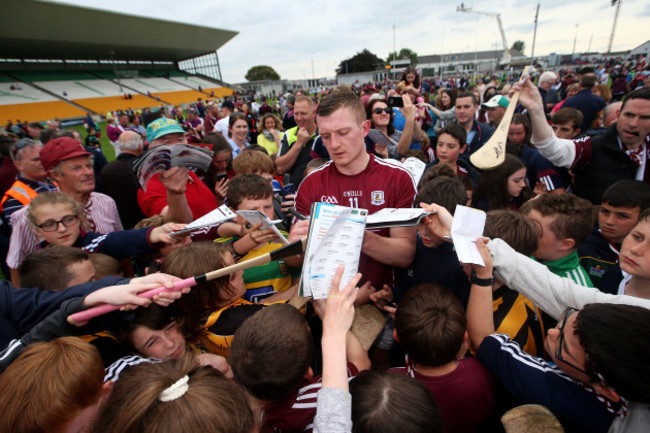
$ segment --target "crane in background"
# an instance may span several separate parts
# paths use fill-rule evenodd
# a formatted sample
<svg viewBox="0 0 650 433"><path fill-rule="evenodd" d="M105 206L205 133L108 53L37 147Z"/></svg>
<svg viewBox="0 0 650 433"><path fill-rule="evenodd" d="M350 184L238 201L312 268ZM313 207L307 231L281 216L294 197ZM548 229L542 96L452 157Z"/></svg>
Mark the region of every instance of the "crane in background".
<svg viewBox="0 0 650 433"><path fill-rule="evenodd" d="M511 61L511 55L510 50L508 46L505 34L502 24L501 20L500 13L493 13L474 10L473 8L464 6L464 3L461 3L461 5L457 7L457 12L473 13L487 16L496 17L496 18L501 36L504 49L505 53L505 61L508 65Z"/></svg>

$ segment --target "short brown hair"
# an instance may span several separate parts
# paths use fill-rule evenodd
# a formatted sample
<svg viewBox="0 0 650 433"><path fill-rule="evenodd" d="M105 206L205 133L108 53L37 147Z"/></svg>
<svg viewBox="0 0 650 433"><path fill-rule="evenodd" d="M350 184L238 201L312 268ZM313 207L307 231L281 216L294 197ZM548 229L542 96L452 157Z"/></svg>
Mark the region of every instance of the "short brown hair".
<svg viewBox="0 0 650 433"><path fill-rule="evenodd" d="M362 101L353 92L335 91L323 99L318 106L316 113L318 117L326 117L331 115L340 109L345 108L349 109L351 113L355 116L355 120L359 123L363 123L366 119L365 110Z"/></svg>
<svg viewBox="0 0 650 433"><path fill-rule="evenodd" d="M246 149L239 154L234 160L232 164L234 172L237 174L256 173L268 173L273 175L276 172L274 162L264 149L264 153L250 149Z"/></svg>
<svg viewBox="0 0 650 433"><path fill-rule="evenodd" d="M569 107L559 109L552 117L551 122L553 124L560 125L568 123L572 125L573 129L577 129L581 128L584 116L580 110L570 107Z"/></svg>
<svg viewBox="0 0 650 433"><path fill-rule="evenodd" d="M235 333L230 351L229 360L236 380L258 399L275 401L284 398L297 389L303 377L309 368L313 352L313 343L308 326L302 314L292 306L285 304L273 304L256 313L244 322Z"/></svg>
<svg viewBox="0 0 650 433"><path fill-rule="evenodd" d="M490 210L487 214L484 230L484 236L491 238L500 238L510 245L516 251L529 257L538 248L538 227L529 219L518 213L511 210Z"/></svg>
<svg viewBox="0 0 650 433"><path fill-rule="evenodd" d="M459 300L449 291L438 284L432 283L418 286L409 290L401 301L395 315L395 329L400 342L405 351L414 362L427 366L442 366L456 359L463 342L466 329L466 323L465 312Z"/></svg>
<svg viewBox="0 0 650 433"><path fill-rule="evenodd" d="M96 347L76 337L65 337L46 342L32 343L6 370L0 377L0 414L0 431L19 433L48 432L63 432L69 424L83 409L94 404L99 400L103 383L104 369L101 357Z"/></svg>
<svg viewBox="0 0 650 433"><path fill-rule="evenodd" d="M407 375L388 372L380 372L372 370L367 370L362 372L350 382L350 393L352 397L352 411L353 433L385 433L401 431L412 433L443 433L443 417L430 391L420 382Z"/></svg>
<svg viewBox="0 0 650 433"><path fill-rule="evenodd" d="M233 209L237 210L242 201L246 199L257 200L266 199L273 196L273 187L268 181L258 174L248 173L250 174L239 174L233 177L228 184L227 197L228 205Z"/></svg>
<svg viewBox="0 0 650 433"><path fill-rule="evenodd" d="M230 298L232 298L234 289L231 285L229 276L224 276L214 280L199 282L190 293L183 296L175 303L178 312L177 321L185 336L191 341L197 340L203 330L202 326L205 319L205 314L223 307ZM226 263L226 257L230 254L224 244L211 242L196 242L172 251L161 265L160 271L182 278L187 278L225 267Z"/></svg>
<svg viewBox="0 0 650 433"><path fill-rule="evenodd" d="M521 209L521 213L526 215L533 210L537 211L543 216L549 216L554 217L554 221L550 225L551 230L558 240L571 239L575 240L575 248L581 245L587 238L593 227L593 221L594 207L589 201L569 193L562 194L545 194L538 198L530 201L524 204Z"/></svg>
<svg viewBox="0 0 650 433"><path fill-rule="evenodd" d="M417 194L414 204L416 207L423 203L429 204L434 203L443 207L449 211L453 215L457 205L465 205L467 200L465 188L458 178L437 177L421 186Z"/></svg>
<svg viewBox="0 0 650 433"><path fill-rule="evenodd" d="M151 433L163 431L185 433L202 431L211 432L249 433L260 428L260 416L252 409L250 400L244 391L214 368L200 365L194 356L188 355L181 359L158 363L145 363L131 368L115 384L109 397L100 410L93 431L103 433ZM170 401L160 401L161 393L187 375L187 391L177 398Z"/></svg>
<svg viewBox="0 0 650 433"><path fill-rule="evenodd" d="M95 271L95 279L98 280L107 276L124 276L124 270L120 261L108 255L100 253L95 253L90 255L90 259L94 267Z"/></svg>
<svg viewBox="0 0 650 433"><path fill-rule="evenodd" d="M89 254L83 250L79 248L68 246L50 246L50 247L38 250L28 255L19 267L18 272L19 274L20 286L26 288L37 287L43 290L60 291L68 288L71 280L74 277L69 270L69 265L91 259Z"/></svg>
<svg viewBox="0 0 650 433"><path fill-rule="evenodd" d="M422 176L418 185L418 189L422 188L426 184L435 179L441 177L445 177L453 179L458 179L458 175L455 169L449 164L445 162L440 161L432 166L426 169Z"/></svg>
<svg viewBox="0 0 650 433"><path fill-rule="evenodd" d="M467 141L467 133L465 129L461 126L455 123L448 124L438 132L438 138L443 134L447 134L458 141L459 146L461 149L466 145Z"/></svg>

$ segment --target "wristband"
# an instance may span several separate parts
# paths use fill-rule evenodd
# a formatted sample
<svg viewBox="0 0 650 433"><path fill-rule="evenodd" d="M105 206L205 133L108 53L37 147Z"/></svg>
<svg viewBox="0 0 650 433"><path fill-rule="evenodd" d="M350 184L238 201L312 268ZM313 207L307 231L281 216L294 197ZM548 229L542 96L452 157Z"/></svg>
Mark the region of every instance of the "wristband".
<svg viewBox="0 0 650 433"><path fill-rule="evenodd" d="M471 278L471 284L474 284L480 286L492 286L492 285L494 281L494 277L492 276L489 278L478 278L475 273L476 272L472 271Z"/></svg>

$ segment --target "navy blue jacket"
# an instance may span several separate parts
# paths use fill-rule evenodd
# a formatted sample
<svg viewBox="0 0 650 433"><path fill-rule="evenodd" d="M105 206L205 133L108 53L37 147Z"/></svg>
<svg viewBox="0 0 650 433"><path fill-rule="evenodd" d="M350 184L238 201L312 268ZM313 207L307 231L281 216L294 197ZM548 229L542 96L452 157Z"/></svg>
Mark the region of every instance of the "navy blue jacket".
<svg viewBox="0 0 650 433"><path fill-rule="evenodd" d="M117 284L125 284L130 280L119 277L107 277L100 280L71 287L60 292L45 291L35 288L16 289L7 281L0 281L0 347L5 347L11 340L19 338L33 327L59 308L61 303L72 298L82 297L101 288Z"/></svg>

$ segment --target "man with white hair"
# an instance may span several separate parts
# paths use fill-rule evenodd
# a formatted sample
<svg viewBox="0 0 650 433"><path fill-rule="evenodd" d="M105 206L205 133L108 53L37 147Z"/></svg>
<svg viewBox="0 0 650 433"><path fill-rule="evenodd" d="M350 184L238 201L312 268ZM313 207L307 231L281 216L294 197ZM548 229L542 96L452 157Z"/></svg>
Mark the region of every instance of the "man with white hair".
<svg viewBox="0 0 650 433"><path fill-rule="evenodd" d="M145 217L138 205L137 200L138 182L131 166L131 161L143 152L142 138L136 131L126 131L121 133L117 141L120 151L115 161L108 164L101 170L100 181L101 191L115 200L122 224L125 229L130 229L140 220Z"/></svg>
<svg viewBox="0 0 650 433"><path fill-rule="evenodd" d="M544 71L540 76L538 82L538 88L544 102L544 109L546 114L550 113L551 109L560 101L557 92L554 88L558 81L558 77L554 72L550 71Z"/></svg>

